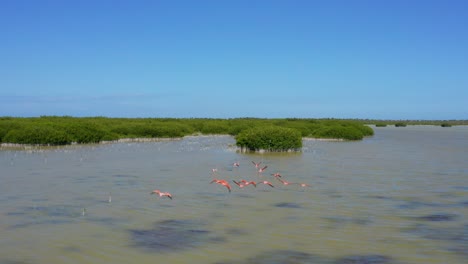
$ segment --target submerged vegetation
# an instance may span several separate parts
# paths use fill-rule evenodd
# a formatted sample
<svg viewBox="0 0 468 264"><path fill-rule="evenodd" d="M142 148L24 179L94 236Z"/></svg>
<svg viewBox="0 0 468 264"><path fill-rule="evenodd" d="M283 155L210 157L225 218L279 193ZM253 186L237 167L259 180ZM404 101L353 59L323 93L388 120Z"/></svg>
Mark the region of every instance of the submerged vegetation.
<svg viewBox="0 0 468 264"><path fill-rule="evenodd" d="M92 143L117 140L125 138L179 138L189 135L210 134L231 135L236 137L237 145L255 149L266 149L278 151L288 149L296 149L301 147L300 139L305 137L353 140L359 140L366 136L370 136L374 133L373 129L358 121L352 120L326 119L300 119L296 118L276 119L250 118L218 119L190 118L117 118L95 117L43 116L39 117L22 118L12 117L0 117L0 143L28 144L39 145L58 145ZM253 143L253 137L258 137Z"/></svg>

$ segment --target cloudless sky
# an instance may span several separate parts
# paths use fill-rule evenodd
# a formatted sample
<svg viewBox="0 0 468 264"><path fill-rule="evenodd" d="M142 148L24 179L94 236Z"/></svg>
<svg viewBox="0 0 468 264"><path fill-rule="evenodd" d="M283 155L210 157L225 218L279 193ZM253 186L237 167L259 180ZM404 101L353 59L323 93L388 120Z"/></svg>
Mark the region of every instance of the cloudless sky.
<svg viewBox="0 0 468 264"><path fill-rule="evenodd" d="M278 118L289 117L314 118L429 119L468 119L468 1L445 0L356 0L328 1L268 0L168 1L68 0L1 0L0 5L0 116L29 116L52 115L126 117L199 117L224 118L247 117Z"/></svg>

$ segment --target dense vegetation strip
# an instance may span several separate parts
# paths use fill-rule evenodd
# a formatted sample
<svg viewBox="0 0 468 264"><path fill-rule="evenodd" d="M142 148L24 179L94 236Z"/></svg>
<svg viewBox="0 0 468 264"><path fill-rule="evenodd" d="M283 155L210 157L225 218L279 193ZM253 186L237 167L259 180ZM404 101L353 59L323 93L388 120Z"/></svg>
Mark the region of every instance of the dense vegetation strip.
<svg viewBox="0 0 468 264"><path fill-rule="evenodd" d="M359 140L366 136L371 136L374 132L367 124L374 124L378 126L394 125L398 126L413 125L436 125L446 127L454 125L468 125L468 120L380 120L358 119L307 119L295 118L273 119L251 118L218 119L200 118L123 118L85 117L81 118L66 116L43 116L30 118L8 117L0 117L0 143L9 143L43 145L64 145L74 143L93 143L116 140L124 138L179 138L187 135L202 134L228 134L243 140L242 132L259 127L274 127L288 128L298 132L301 137Z"/></svg>
<svg viewBox="0 0 468 264"><path fill-rule="evenodd" d="M248 118L221 119L187 118L118 118L96 117L43 116L30 118L8 117L0 117L0 143L34 144L41 145L64 145L74 143L93 143L116 140L124 138L178 138L189 135L206 134L220 134L236 136L241 140L245 139L243 132L255 128L276 128L278 135L286 135L281 133L300 135L300 137L327 138L336 138L350 140L359 140L366 136L373 136L373 130L360 121L352 120L326 119L300 119L296 118L276 119ZM283 145L275 139L266 149L284 149ZM286 127L288 130L277 129ZM296 148L296 142L291 147ZM259 134L261 130L254 130ZM261 148L266 147L262 144Z"/></svg>

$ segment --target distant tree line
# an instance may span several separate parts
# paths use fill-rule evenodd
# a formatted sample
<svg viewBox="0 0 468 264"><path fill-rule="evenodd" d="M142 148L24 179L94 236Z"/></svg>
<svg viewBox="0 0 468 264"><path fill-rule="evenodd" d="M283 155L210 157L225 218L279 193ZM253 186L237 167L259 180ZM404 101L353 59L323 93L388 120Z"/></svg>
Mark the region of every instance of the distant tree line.
<svg viewBox="0 0 468 264"><path fill-rule="evenodd" d="M364 119L351 119L355 121L365 123L363 124L375 125L379 127L383 127L389 125L399 125L403 124L408 125L430 125L447 127L461 125L468 125L468 120L384 120Z"/></svg>

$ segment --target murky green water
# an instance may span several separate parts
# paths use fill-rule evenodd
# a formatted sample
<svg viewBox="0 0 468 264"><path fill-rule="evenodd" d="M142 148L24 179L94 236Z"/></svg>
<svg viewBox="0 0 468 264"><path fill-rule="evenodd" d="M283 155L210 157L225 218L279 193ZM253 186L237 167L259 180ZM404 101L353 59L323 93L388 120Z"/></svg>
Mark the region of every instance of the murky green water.
<svg viewBox="0 0 468 264"><path fill-rule="evenodd" d="M375 128L375 136L358 142L336 142L304 141L303 154L243 154L230 147L235 141L230 137L189 137L179 141L142 143L125 143L91 146L77 146L37 151L0 150L0 263L293 263L468 263L468 127L409 126L404 128ZM212 168L218 168L217 178L232 180L267 180L273 182L275 189L266 185L250 186L240 189L233 182L231 194L222 185L210 184ZM305 188L295 185L284 186L269 174L279 172L286 181L311 184ZM172 193L174 200L149 194L154 188ZM258 175L251 160L269 166L263 175ZM233 168L231 164L238 161L241 167Z"/></svg>

